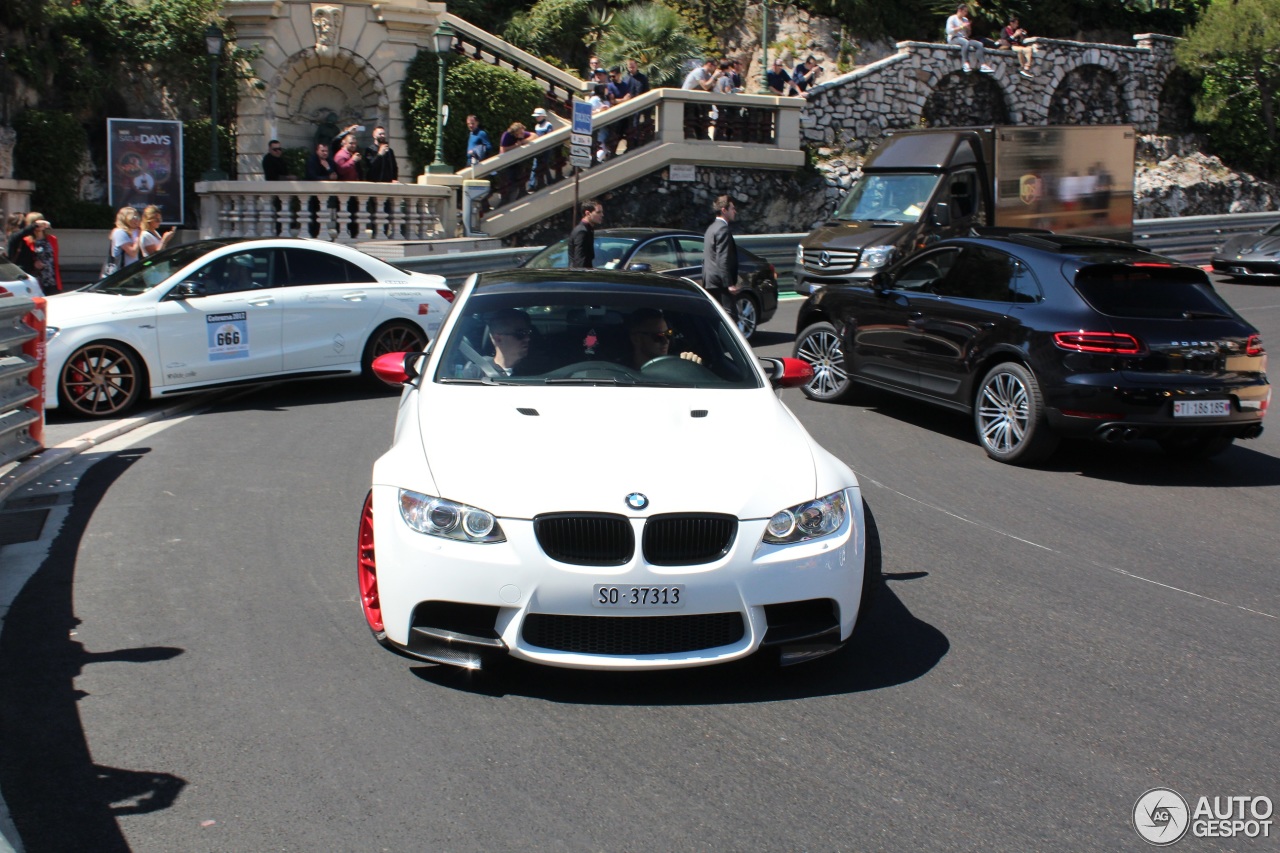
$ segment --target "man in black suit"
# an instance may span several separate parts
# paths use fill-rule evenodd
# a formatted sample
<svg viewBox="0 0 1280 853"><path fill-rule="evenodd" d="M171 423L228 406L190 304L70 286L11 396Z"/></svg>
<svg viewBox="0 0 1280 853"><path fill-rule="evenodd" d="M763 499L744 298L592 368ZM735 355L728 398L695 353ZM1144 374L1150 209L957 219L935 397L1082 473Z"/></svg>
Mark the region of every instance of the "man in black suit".
<svg viewBox="0 0 1280 853"><path fill-rule="evenodd" d="M568 264L570 268L592 268L594 264L594 228L603 223L603 206L599 201L589 200L582 204L582 216L580 221L573 229L568 240L569 257Z"/></svg>
<svg viewBox="0 0 1280 853"><path fill-rule="evenodd" d="M716 218L707 229L704 239L703 285L710 294L717 299L733 319L737 322L736 295L738 288L738 256L735 242L730 231L730 223L736 219L736 208L730 196L721 194L713 204L713 210L716 214Z"/></svg>

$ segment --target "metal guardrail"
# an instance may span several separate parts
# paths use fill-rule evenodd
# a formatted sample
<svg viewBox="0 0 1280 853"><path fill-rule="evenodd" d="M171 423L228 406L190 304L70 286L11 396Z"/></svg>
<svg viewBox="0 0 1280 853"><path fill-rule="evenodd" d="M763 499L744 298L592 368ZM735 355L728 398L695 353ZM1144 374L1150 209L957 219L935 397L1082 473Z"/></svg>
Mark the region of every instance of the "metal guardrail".
<svg viewBox="0 0 1280 853"><path fill-rule="evenodd" d="M36 311L43 311L43 299L8 297L0 299L0 465L24 458L42 449L41 437L43 421L42 405L29 405L40 398L43 387L33 383L33 378L42 383L43 351L43 332L24 322L24 318Z"/></svg>
<svg viewBox="0 0 1280 853"><path fill-rule="evenodd" d="M1244 233L1256 232L1280 222L1280 212L1263 212L1212 216L1196 216L1138 220L1133 223L1134 242L1153 251L1190 263L1202 264L1208 262L1215 248L1231 236Z"/></svg>
<svg viewBox="0 0 1280 853"><path fill-rule="evenodd" d="M1255 213L1135 220L1133 228L1134 242L1150 250L1188 263L1201 264L1207 263L1214 249L1228 238L1236 234L1256 232L1280 222L1280 212ZM391 262L406 269L443 275L452 283L459 283L471 272L515 268L544 247L538 246L476 252L401 258ZM786 289L790 284L795 248L806 232L736 236L737 243L772 263L778 272L780 288Z"/></svg>

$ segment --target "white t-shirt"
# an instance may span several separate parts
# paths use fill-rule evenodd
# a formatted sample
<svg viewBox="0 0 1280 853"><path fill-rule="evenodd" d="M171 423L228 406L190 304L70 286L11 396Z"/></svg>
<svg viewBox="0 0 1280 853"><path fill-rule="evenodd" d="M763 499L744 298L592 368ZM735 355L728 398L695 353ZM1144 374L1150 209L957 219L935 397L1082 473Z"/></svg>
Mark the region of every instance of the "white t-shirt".
<svg viewBox="0 0 1280 853"><path fill-rule="evenodd" d="M121 266L127 265L137 260L138 256L136 246L133 254L127 254L123 248L127 244L134 242L133 234L123 229L117 228L112 231L112 245L113 255L117 263Z"/></svg>

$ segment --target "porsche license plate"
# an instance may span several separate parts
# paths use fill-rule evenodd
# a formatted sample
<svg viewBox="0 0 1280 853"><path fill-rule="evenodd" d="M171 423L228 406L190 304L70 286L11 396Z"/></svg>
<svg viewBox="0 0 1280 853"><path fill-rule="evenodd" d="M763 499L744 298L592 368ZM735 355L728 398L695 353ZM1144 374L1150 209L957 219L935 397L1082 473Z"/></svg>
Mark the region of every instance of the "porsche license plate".
<svg viewBox="0 0 1280 853"><path fill-rule="evenodd" d="M593 606L617 609L674 609L683 608L685 601L685 589L683 585L636 586L628 585L597 585L593 586Z"/></svg>
<svg viewBox="0 0 1280 853"><path fill-rule="evenodd" d="M1188 400L1186 401L1175 401L1173 411L1174 417L1219 417L1231 415L1230 400Z"/></svg>

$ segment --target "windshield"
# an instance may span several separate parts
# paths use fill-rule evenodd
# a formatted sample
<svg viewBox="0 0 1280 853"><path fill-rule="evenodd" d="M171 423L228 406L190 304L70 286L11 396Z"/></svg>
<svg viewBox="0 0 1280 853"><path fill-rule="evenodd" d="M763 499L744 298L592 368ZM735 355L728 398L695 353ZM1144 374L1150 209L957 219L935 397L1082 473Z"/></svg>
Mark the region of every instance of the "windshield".
<svg viewBox="0 0 1280 853"><path fill-rule="evenodd" d="M855 184L833 215L834 219L844 221L885 221L899 223L913 223L918 220L932 195L941 176L930 174L864 174Z"/></svg>
<svg viewBox="0 0 1280 853"><path fill-rule="evenodd" d="M87 291L117 295L135 295L143 293L168 279L174 274L207 253L226 244L218 241L203 241L170 248L126 266L111 275L88 287Z"/></svg>
<svg viewBox="0 0 1280 853"><path fill-rule="evenodd" d="M635 238L610 236L606 235L594 237L594 267L601 269L618 269L637 241ZM525 266L532 269L559 269L568 268L568 245L565 239L547 247L532 258Z"/></svg>
<svg viewBox="0 0 1280 853"><path fill-rule="evenodd" d="M453 309L462 311L445 342L434 380L439 383L611 386L645 386L717 388L761 388L753 356L710 303L700 295L618 290L587 292L580 290L478 293Z"/></svg>
<svg viewBox="0 0 1280 853"><path fill-rule="evenodd" d="M23 270L16 265L2 259L0 259L0 282L13 282L23 280L26 276Z"/></svg>

